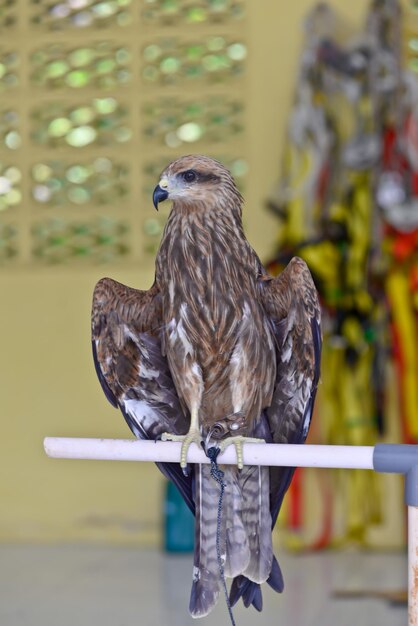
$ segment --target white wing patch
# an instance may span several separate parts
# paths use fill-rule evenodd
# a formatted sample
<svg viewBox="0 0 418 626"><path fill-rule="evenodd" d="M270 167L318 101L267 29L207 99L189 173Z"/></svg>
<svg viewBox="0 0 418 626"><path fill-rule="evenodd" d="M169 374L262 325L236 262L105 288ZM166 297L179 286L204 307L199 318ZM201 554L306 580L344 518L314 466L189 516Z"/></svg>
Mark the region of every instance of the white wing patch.
<svg viewBox="0 0 418 626"><path fill-rule="evenodd" d="M138 338L131 330L127 324L124 324L123 327L123 331L124 337L127 339L131 339L136 345L138 341Z"/></svg>
<svg viewBox="0 0 418 626"><path fill-rule="evenodd" d="M312 414L312 410L311 408L307 410L304 418L303 429L303 436L306 437L308 433L310 425ZM309 378L305 382L306 386L305 390L304 390L307 395L307 400L308 402L311 394L312 385L312 382ZM306 402L305 405L306 407Z"/></svg>
<svg viewBox="0 0 418 626"><path fill-rule="evenodd" d="M151 368L147 368L143 363L141 363L139 369L139 375L141 378L150 380L153 379L158 378L159 374L159 371Z"/></svg>
<svg viewBox="0 0 418 626"><path fill-rule="evenodd" d="M125 410L145 432L149 429L153 427L158 417L152 407L144 400L128 399L123 401Z"/></svg>
<svg viewBox="0 0 418 626"><path fill-rule="evenodd" d="M293 345L293 339L291 335L287 335L287 337L284 343L283 348L281 354L281 361L287 364L290 360L292 355Z"/></svg>

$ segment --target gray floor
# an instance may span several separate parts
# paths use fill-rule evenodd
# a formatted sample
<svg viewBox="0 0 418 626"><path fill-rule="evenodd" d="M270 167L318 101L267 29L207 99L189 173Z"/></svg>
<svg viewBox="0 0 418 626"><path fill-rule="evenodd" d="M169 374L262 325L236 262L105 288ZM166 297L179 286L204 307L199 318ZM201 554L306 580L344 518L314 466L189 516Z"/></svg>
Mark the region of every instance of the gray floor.
<svg viewBox="0 0 418 626"><path fill-rule="evenodd" d="M187 613L191 574L191 556L165 557L157 551L133 549L86 546L42 547L0 546L0 625L5 626L181 626L197 623ZM280 561L285 578L286 589L282 597L266 588L264 595L264 610L260 615L252 609L235 608L237 626L265 626L269 624L288 626L405 626L407 619L406 607L395 607L381 599L334 599L331 594L336 590L360 590L364 588L376 590L398 589L406 586L406 558L403 554L393 553L384 554L347 552L341 553L328 552L298 556L281 555ZM229 626L228 618L223 598L212 614L199 622L204 626Z"/></svg>

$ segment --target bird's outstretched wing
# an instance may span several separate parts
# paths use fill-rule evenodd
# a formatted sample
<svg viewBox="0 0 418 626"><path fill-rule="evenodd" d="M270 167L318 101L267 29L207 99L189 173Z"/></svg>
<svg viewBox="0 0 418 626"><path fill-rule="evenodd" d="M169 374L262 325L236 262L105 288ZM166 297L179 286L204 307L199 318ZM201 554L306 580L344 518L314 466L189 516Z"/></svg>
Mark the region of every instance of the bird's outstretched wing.
<svg viewBox="0 0 418 626"><path fill-rule="evenodd" d="M131 430L137 437L145 439L157 439L162 433L167 431L179 434L186 434L190 421L181 407L166 359L161 350L161 315L160 294L154 285L149 291L136 290L108 278L98 281L94 291L92 310L92 342L93 354L97 375L107 398L113 406L120 408ZM184 476L178 464L172 463L157 463L159 469L177 485L189 507L194 513L191 480Z"/></svg>
<svg viewBox="0 0 418 626"><path fill-rule="evenodd" d="M284 270L276 279L264 275L260 283L260 296L265 311L271 323L277 346L277 360L276 379L271 405L262 414L257 426L256 435L271 443L283 443L300 444L304 443L309 429L319 376L321 349L320 308L316 289L308 268L304 261L295 256ZM285 494L290 484L295 468L279 467L271 467L270 472L270 508L272 527L274 527ZM261 587L244 576L239 576L234 579L231 588L230 601L234 605L241 596L246 607L252 604L260 611L262 607ZM274 556L270 577L267 581L272 588L279 592L283 591L283 578L277 561Z"/></svg>

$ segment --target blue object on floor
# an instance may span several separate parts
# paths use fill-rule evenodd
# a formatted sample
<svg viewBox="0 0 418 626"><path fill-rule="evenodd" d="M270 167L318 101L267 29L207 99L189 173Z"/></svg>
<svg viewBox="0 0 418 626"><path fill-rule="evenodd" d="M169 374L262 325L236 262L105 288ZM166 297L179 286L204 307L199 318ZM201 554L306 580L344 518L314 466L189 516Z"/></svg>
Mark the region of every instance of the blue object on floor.
<svg viewBox="0 0 418 626"><path fill-rule="evenodd" d="M194 548L194 517L185 503L177 488L172 482L168 482L166 486L165 496L164 517L164 547L167 552L191 552Z"/></svg>

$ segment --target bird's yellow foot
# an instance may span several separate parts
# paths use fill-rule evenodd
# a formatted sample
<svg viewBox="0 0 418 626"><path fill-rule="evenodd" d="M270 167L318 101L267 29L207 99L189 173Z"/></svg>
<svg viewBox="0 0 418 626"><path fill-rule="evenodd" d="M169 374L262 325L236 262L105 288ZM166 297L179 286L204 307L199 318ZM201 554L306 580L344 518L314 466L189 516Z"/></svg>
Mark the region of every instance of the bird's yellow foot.
<svg viewBox="0 0 418 626"><path fill-rule="evenodd" d="M232 443L235 447L237 459L237 465L238 469L243 469L243 443L265 443L265 439L256 438L252 438L238 435L226 438L219 442L219 447L222 453Z"/></svg>
<svg viewBox="0 0 418 626"><path fill-rule="evenodd" d="M178 441L182 442L181 451L180 461L180 465L184 473L186 473L187 463L187 452L190 445L193 441L194 442L201 447L202 437L199 431L194 429L189 431L186 435L177 435L169 433L164 433L160 436L162 441Z"/></svg>

